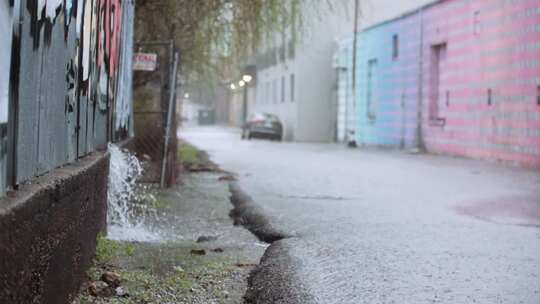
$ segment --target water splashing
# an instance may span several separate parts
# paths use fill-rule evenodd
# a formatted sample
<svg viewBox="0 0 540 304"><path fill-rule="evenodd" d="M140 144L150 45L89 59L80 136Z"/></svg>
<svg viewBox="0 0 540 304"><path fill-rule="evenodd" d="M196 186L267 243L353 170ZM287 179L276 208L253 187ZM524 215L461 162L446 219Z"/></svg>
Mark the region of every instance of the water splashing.
<svg viewBox="0 0 540 304"><path fill-rule="evenodd" d="M152 199L152 195L147 193L139 188L136 182L141 175L143 170L139 161L134 155L122 150L117 146L113 144L109 144L108 149L110 156L109 189L108 190L108 211L107 215L108 229L108 238L116 240L137 241L142 241L151 242L160 240L162 238L158 234L150 230L149 226L145 222L147 217L152 211L147 209L144 202L149 199Z"/></svg>

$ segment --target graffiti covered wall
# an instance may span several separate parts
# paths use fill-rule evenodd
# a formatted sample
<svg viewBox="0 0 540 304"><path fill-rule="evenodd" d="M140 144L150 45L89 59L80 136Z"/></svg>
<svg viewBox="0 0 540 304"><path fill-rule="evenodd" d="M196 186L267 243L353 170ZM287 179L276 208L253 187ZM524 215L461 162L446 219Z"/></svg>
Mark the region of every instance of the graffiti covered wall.
<svg viewBox="0 0 540 304"><path fill-rule="evenodd" d="M125 50L132 47L134 0L0 0L0 239L0 303L70 303L78 292L95 255L97 234L106 229L107 189L110 161L106 152L89 153L106 147L108 142L122 140L128 136L131 123L131 50Z"/></svg>
<svg viewBox="0 0 540 304"><path fill-rule="evenodd" d="M120 140L129 135L131 116L131 64L134 5L134 0L14 0L16 6L20 6L20 35L14 35L14 44L11 64L13 68L10 85L13 97L12 105L15 109L15 178L18 183L75 160L101 147L105 148L107 141Z"/></svg>
<svg viewBox="0 0 540 304"><path fill-rule="evenodd" d="M0 124L4 124L7 123L8 119L9 77L9 73L2 72L4 73L0 73ZM11 37L12 33L12 27L13 23L12 16L12 9L8 1L0 1L0 37ZM11 39L3 39L2 43L0 46L0 71L9 71L10 67Z"/></svg>
<svg viewBox="0 0 540 304"><path fill-rule="evenodd" d="M123 132L128 132L129 136L133 136L134 127L132 122L133 112L132 102L133 94L132 86L134 47L134 23L135 9L134 5L128 5L123 10L123 28L120 40L123 46L120 50L119 68L117 93L114 112L115 114L115 118L114 127L116 131L114 135L114 139L120 139L124 136Z"/></svg>
<svg viewBox="0 0 540 304"><path fill-rule="evenodd" d="M8 140L7 136L8 128L8 115L9 93L9 83L10 73L6 71L10 71L11 53L11 39L5 38L0 45L0 72L0 98L0 197L4 193L7 185L7 150ZM11 37L13 30L13 6L9 1L0 1L0 37Z"/></svg>

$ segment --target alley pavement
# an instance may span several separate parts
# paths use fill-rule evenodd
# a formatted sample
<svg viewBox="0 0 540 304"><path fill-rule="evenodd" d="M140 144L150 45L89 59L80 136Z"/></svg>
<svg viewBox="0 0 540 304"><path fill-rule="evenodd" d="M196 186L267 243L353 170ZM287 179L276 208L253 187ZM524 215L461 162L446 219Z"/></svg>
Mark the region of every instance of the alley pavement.
<svg viewBox="0 0 540 304"><path fill-rule="evenodd" d="M241 140L239 130L222 127L194 127L179 130L179 135L209 153L210 157L224 169L238 174L238 183L274 226L291 236L273 243L266 252L263 262L269 269L262 269L251 281L255 302L262 303L519 303L540 304L540 172L481 161L367 148L351 149L335 144L286 143L258 140Z"/></svg>

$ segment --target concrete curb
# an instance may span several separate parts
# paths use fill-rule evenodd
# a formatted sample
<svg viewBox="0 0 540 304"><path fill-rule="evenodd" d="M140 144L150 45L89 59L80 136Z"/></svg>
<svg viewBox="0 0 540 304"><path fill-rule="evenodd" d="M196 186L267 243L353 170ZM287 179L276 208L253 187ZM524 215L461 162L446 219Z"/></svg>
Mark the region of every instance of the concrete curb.
<svg viewBox="0 0 540 304"><path fill-rule="evenodd" d="M230 213L235 225L242 225L256 236L260 240L271 244L266 250L260 262L249 275L248 286L244 299L246 304L295 304L316 303L312 296L306 292L307 288L296 277L295 265L301 264L301 261L296 260L289 255L290 243L295 237L274 227L261 209L248 194L244 192L236 182L230 182L229 187L231 194L230 200L234 207Z"/></svg>
<svg viewBox="0 0 540 304"><path fill-rule="evenodd" d="M261 259L260 263L251 273L248 280L248 287L244 299L246 304L301 304L316 303L317 301L307 292L308 288L302 284L302 281L297 279L296 268L293 266L301 263L301 261L295 259L288 254L291 239L285 239L275 242L270 245Z"/></svg>
<svg viewBox="0 0 540 304"><path fill-rule="evenodd" d="M70 303L73 296L77 294L95 255L97 234L106 230L107 202L107 185L109 173L109 153L95 152L75 162L53 170L22 185L9 196L0 199L0 258L0 296L0 303Z"/></svg>

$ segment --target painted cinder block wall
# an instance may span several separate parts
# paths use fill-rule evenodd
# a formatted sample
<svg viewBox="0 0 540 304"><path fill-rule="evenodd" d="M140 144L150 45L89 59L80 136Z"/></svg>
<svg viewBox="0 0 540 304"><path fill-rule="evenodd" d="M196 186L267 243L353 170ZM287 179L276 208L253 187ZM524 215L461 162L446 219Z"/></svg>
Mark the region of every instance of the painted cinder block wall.
<svg viewBox="0 0 540 304"><path fill-rule="evenodd" d="M525 167L540 168L540 0L509 1L505 0L444 0L430 4L408 14L367 29L359 34L357 73L357 141L362 144L424 148L427 152L513 163ZM372 105L368 104L368 68L370 60L377 60L376 70L371 77ZM393 59L393 35L399 36L399 55L397 60ZM419 115L417 110L418 101L422 105ZM421 129L417 128L420 114ZM422 92L420 101L417 92Z"/></svg>
<svg viewBox="0 0 540 304"><path fill-rule="evenodd" d="M357 55L359 59L357 63L357 141L361 144L408 148L416 145L419 64L418 60L420 48L420 15L414 13L402 18L367 29L359 35ZM394 50L394 39L396 39L396 50Z"/></svg>
<svg viewBox="0 0 540 304"><path fill-rule="evenodd" d="M423 52L424 68L423 95L424 105L423 130L425 147L430 152L484 159L509 161L526 167L540 168L540 105L538 100L540 81L540 0L525 0L519 1L497 0L474 1L470 0L443 1L424 10L424 35ZM440 59L439 98L436 102L433 97L435 84L429 82L436 78L434 67L436 48L445 44L446 58Z"/></svg>

